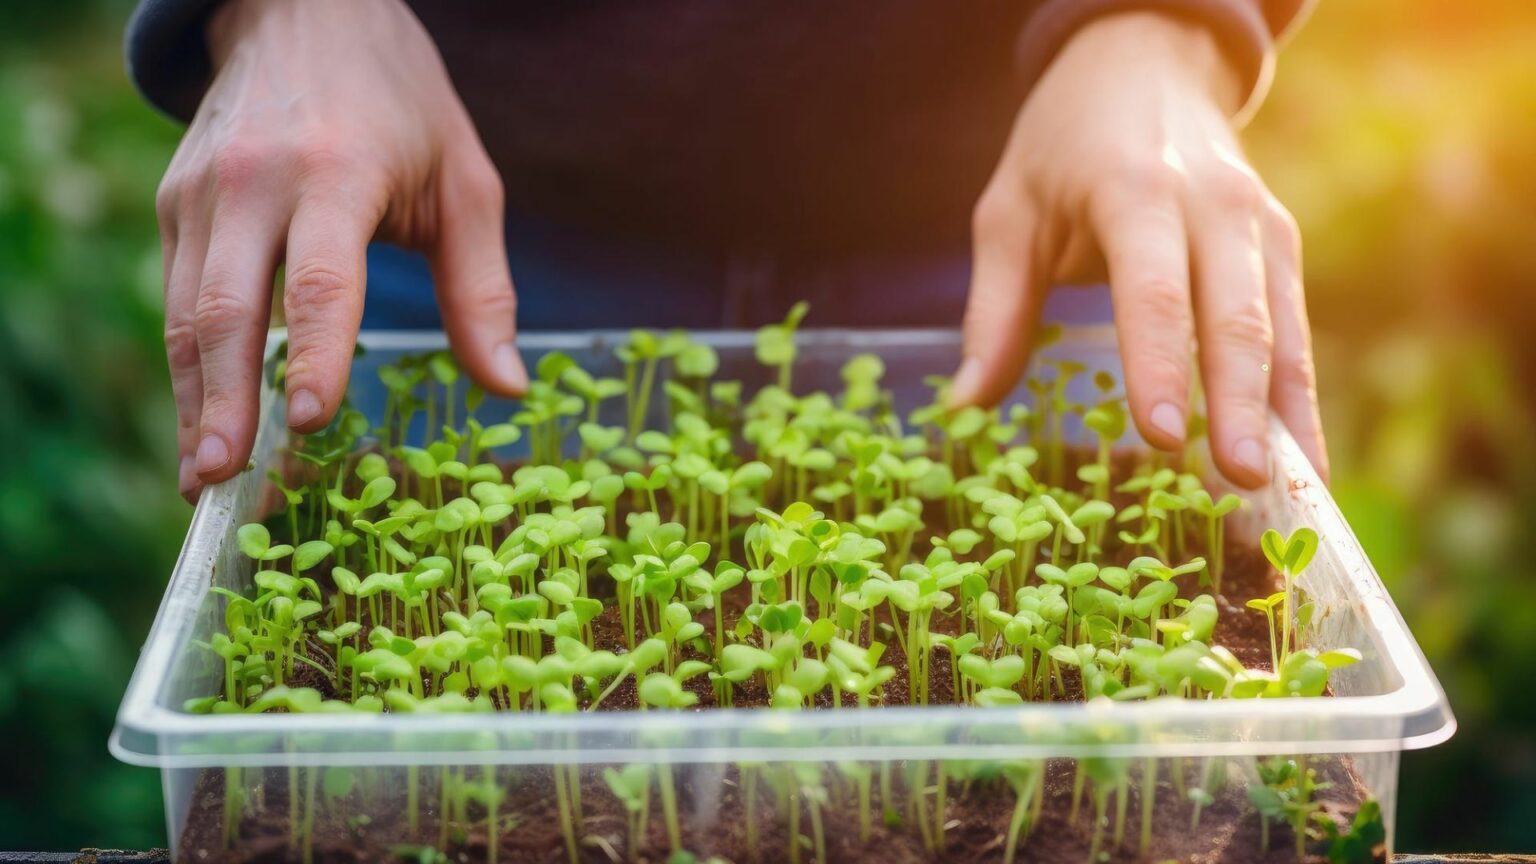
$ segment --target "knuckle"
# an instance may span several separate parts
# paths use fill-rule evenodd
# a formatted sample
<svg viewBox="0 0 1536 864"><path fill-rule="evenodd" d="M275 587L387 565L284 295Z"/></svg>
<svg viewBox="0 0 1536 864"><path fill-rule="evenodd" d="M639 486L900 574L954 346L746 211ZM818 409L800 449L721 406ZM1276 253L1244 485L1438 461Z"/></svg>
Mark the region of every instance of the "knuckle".
<svg viewBox="0 0 1536 864"><path fill-rule="evenodd" d="M502 181L499 176L493 174L494 180L485 187L483 193L486 206L493 215L500 216L504 211L506 204L506 192Z"/></svg>
<svg viewBox="0 0 1536 864"><path fill-rule="evenodd" d="M188 449L196 449L196 433L201 421L203 403L201 381L189 381L173 386L173 398L175 403L177 422L177 438L181 445Z"/></svg>
<svg viewBox="0 0 1536 864"><path fill-rule="evenodd" d="M470 172L468 181L486 205L499 212L503 208L506 196L504 183L500 174L489 161L476 162Z"/></svg>
<svg viewBox="0 0 1536 864"><path fill-rule="evenodd" d="M353 159L339 147L329 141L321 140L312 140L296 148L293 157L293 166L297 176L302 180L312 180L342 175L352 167Z"/></svg>
<svg viewBox="0 0 1536 864"><path fill-rule="evenodd" d="M1188 389L1188 372L1186 356L1170 345L1146 349L1141 355L1134 357L1126 373L1141 385L1146 385L1154 393L1185 394Z"/></svg>
<svg viewBox="0 0 1536 864"><path fill-rule="evenodd" d="M305 342L292 344L285 373L290 388L302 386L313 390L322 395L332 393L339 387L344 388L353 342L347 341L334 343L312 339Z"/></svg>
<svg viewBox="0 0 1536 864"><path fill-rule="evenodd" d="M1183 178L1176 169L1163 160L1142 155L1123 157L1117 169L1112 175L1112 180L1105 188L1121 198L1128 197L1139 200L1160 200L1170 198L1177 194Z"/></svg>
<svg viewBox="0 0 1536 864"><path fill-rule="evenodd" d="M181 183L168 175L157 188L154 202L155 210L162 234L168 232L173 224L181 199Z"/></svg>
<svg viewBox="0 0 1536 864"><path fill-rule="evenodd" d="M501 215L505 202L505 186L500 174L487 157L478 155L462 160L450 175L449 183L454 195L489 214Z"/></svg>
<svg viewBox="0 0 1536 864"><path fill-rule="evenodd" d="M181 318L172 318L167 320L164 335L168 362L173 372L195 368L198 362L199 354L196 328L194 322Z"/></svg>
<svg viewBox="0 0 1536 864"><path fill-rule="evenodd" d="M175 196L171 206L178 213L190 213L200 206L205 206L207 201L207 192L212 184L212 166L206 166L192 172L175 183Z"/></svg>
<svg viewBox="0 0 1536 864"><path fill-rule="evenodd" d="M197 326L191 321L180 318L170 318L166 323L166 359L170 364L170 372L179 372L197 368L198 358L197 335Z"/></svg>
<svg viewBox="0 0 1536 864"><path fill-rule="evenodd" d="M1221 167L1209 170L1204 183L1206 194L1222 212L1238 214L1252 214L1260 212L1264 208L1267 192L1256 176L1248 169L1223 163Z"/></svg>
<svg viewBox="0 0 1536 864"><path fill-rule="evenodd" d="M514 290L504 290L497 293L501 296L500 305L500 312L515 320L518 305L516 295Z"/></svg>
<svg viewBox="0 0 1536 864"><path fill-rule="evenodd" d="M488 277L476 282L470 293L472 297L470 311L478 318L499 320L515 316L516 308L516 297L507 287L504 281L496 277Z"/></svg>
<svg viewBox="0 0 1536 864"><path fill-rule="evenodd" d="M1220 395L1213 409L1213 423L1226 427L1233 433L1242 434L1241 430L1262 431L1266 425L1270 408L1263 395L1245 392L1228 392Z"/></svg>
<svg viewBox="0 0 1536 864"><path fill-rule="evenodd" d="M1266 310L1259 304L1255 302L1240 307L1229 312L1218 321L1213 329L1213 335L1220 347L1227 350L1262 354L1267 360L1273 352L1273 331L1271 322Z"/></svg>
<svg viewBox="0 0 1536 864"><path fill-rule="evenodd" d="M1127 301L1130 305L1130 320L1145 321L1165 332L1172 330L1174 335L1188 333L1187 314L1189 300L1187 291L1182 285L1164 277L1150 277L1137 281L1132 291L1128 292Z"/></svg>
<svg viewBox="0 0 1536 864"><path fill-rule="evenodd" d="M301 386L312 387L322 383L316 373L322 362L317 355L321 349L307 345L294 345L291 349L286 368L285 376L291 387Z"/></svg>
<svg viewBox="0 0 1536 864"><path fill-rule="evenodd" d="M174 224L177 217L194 210L202 201L202 190L206 188L207 172L197 169L171 171L166 174L157 190L155 198L155 211L162 230Z"/></svg>
<svg viewBox="0 0 1536 864"><path fill-rule="evenodd" d="M269 158L264 148L246 143L231 143L225 145L214 154L210 164L211 178L215 189L221 193L237 193L247 189L254 183Z"/></svg>
<svg viewBox="0 0 1536 864"><path fill-rule="evenodd" d="M214 430L224 425L224 421L237 413L239 409L239 405L234 395L226 388L210 388L205 394L202 405L201 416L201 425L205 431Z"/></svg>
<svg viewBox="0 0 1536 864"><path fill-rule="evenodd" d="M304 309L329 306L348 299L355 290L354 281L339 268L324 262L310 261L302 264L288 275L287 300L289 306L295 309Z"/></svg>
<svg viewBox="0 0 1536 864"><path fill-rule="evenodd" d="M1301 253L1302 239L1299 225L1293 214L1279 202L1271 198L1266 205L1269 232L1273 242L1280 250L1298 259Z"/></svg>
<svg viewBox="0 0 1536 864"><path fill-rule="evenodd" d="M979 197L971 216L973 235L978 243L1014 245L1022 240L1023 228L1023 206L1018 196L1000 191L995 187L990 187Z"/></svg>
<svg viewBox="0 0 1536 864"><path fill-rule="evenodd" d="M1316 373L1315 364L1309 352L1303 351L1279 353L1275 358L1274 371L1274 384L1278 387L1290 390L1300 390L1312 394L1316 389Z"/></svg>
<svg viewBox="0 0 1536 864"><path fill-rule="evenodd" d="M227 335L239 327L250 314L249 306L236 292L227 281L215 279L205 281L199 293L195 314L195 330L202 340Z"/></svg>

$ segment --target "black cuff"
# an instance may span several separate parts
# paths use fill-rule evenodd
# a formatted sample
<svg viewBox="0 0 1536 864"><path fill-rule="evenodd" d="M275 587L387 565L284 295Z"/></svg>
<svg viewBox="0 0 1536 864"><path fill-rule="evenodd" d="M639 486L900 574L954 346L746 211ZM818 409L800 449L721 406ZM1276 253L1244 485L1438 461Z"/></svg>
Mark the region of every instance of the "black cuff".
<svg viewBox="0 0 1536 864"><path fill-rule="evenodd" d="M1262 99L1272 77L1274 38L1264 12L1256 0L1046 0L1028 20L1018 46L1018 63L1026 93L1035 85L1066 42L1078 29L1097 17L1125 11L1151 11L1164 13L1205 26L1214 34L1221 49L1238 73L1244 96L1242 113Z"/></svg>
<svg viewBox="0 0 1536 864"><path fill-rule="evenodd" d="M127 26L125 49L128 74L147 101L166 114L185 122L192 118L207 87L210 73L210 59L204 31L209 17L223 0L141 0Z"/></svg>

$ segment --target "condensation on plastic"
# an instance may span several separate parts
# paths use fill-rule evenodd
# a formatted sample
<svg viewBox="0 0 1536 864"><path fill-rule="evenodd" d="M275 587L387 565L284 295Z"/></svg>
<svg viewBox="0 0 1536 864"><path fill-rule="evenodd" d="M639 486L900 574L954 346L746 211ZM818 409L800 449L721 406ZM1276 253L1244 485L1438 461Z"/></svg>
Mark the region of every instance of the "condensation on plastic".
<svg viewBox="0 0 1536 864"><path fill-rule="evenodd" d="M223 602L209 587L247 588L254 569L236 550L235 530L273 508L265 475L287 441L282 400L264 388L253 469L204 493L121 707L109 748L122 761L163 768L169 837L177 844L200 771L229 767L675 763L706 783L722 763L1061 758L1065 757L1242 757L1273 754L1346 754L1360 783L1378 800L1391 830L1400 750L1431 746L1448 738L1456 726L1444 694L1378 576L1298 446L1276 418L1270 423L1275 472L1270 487L1250 493L1231 530L1252 539L1264 528L1314 527L1323 541L1301 584L1319 604L1309 637L1317 647L1357 647L1364 661L1333 674L1333 698L1197 701L1168 698L1136 703L1053 703L991 708L941 706L787 712L758 709L578 714L194 715L181 710L185 700L217 692L221 674L211 654L195 645L221 627ZM811 331L801 333L794 386L838 390L842 363L859 352L880 355L887 369L884 382L902 413L932 398L923 376L951 371L960 357L958 335L951 331ZM383 406L375 369L403 355L444 347L441 333L371 333L353 371L353 403L375 419ZM524 335L519 344L531 366L548 351L563 350L594 373L620 374L612 349L627 338L623 332ZM1073 329L1042 353L1042 361L1071 360L1118 375L1120 367L1111 330ZM755 361L749 332L694 333L719 350L722 377L744 379L750 389L771 376ZM491 399L477 413L483 418L505 419L508 403ZM1121 447L1145 448L1131 431ZM1076 400L1092 397L1086 375Z"/></svg>

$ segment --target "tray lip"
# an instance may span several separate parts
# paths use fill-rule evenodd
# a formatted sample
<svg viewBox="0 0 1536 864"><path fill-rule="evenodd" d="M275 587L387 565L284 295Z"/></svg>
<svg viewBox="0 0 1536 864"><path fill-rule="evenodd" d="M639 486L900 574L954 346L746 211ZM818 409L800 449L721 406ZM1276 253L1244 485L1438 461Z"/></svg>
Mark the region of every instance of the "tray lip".
<svg viewBox="0 0 1536 864"><path fill-rule="evenodd" d="M496 732L514 728L527 735L675 731L684 715L690 731L771 731L783 727L785 715L764 709L718 709L694 712L651 711L560 714L193 715L158 704L157 697L205 592L214 551L197 542L216 520L229 517L239 477L207 489L195 508L184 543L122 701L108 746L113 755L126 763L166 768L313 761L318 755L329 764L372 764L381 758L443 765L451 761L536 763L593 761L716 761L765 754L776 760L827 759L827 747L756 747L744 744L616 749L598 747L539 750L402 751L386 748L362 751L297 751L289 753L167 753L159 744L166 737L357 733L371 735ZM1270 414L1277 466L1290 473L1292 489L1309 495L1328 542L1349 565L1345 569L1360 610L1383 641L1382 653L1401 679L1401 685L1380 695L1328 697L1328 714L1394 723L1404 730L1412 720L1440 723L1414 735L1245 740L1217 736L1203 741L1140 741L1123 745L987 744L860 745L859 754L898 759L905 750L942 751L951 758L1028 751L1032 746L1055 756L1081 753L1142 755L1153 749L1175 755L1183 747L1204 753L1303 752L1358 753L1420 749L1441 743L1455 733L1456 721L1437 678L1333 499L1279 418ZM921 720L1025 730L1043 724L1071 725L1091 721L1126 724L1257 719L1270 721L1303 720L1317 715L1316 700L1188 700L1168 698L1134 703L1051 703L989 708L966 706L891 706L872 711L814 711L795 714L795 726L812 731L901 727ZM958 345L959 332L952 329L809 329L800 339L869 346ZM627 329L522 333L518 345L535 351L585 348L624 340ZM430 350L448 345L442 331L363 331L358 341L368 350ZM1112 325L1064 327L1062 342L1097 349L1115 348ZM693 338L722 348L751 346L753 330L690 331ZM274 409L274 393L263 387L259 417ZM267 355L287 337L277 328L268 334Z"/></svg>

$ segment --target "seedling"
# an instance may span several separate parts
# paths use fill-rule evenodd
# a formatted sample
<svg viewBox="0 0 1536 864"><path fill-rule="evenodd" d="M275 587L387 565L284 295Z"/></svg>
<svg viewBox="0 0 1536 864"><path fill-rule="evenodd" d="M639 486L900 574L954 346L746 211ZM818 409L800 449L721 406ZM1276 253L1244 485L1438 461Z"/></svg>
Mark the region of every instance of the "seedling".
<svg viewBox="0 0 1536 864"><path fill-rule="evenodd" d="M758 330L755 348L758 362L778 369L777 386L784 391L788 391L791 383L791 370L798 351L794 338L796 329L809 310L808 304L802 301L793 306L782 323L763 327Z"/></svg>
<svg viewBox="0 0 1536 864"><path fill-rule="evenodd" d="M1014 791L1015 803L1008 825L1004 859L1005 864L1011 864L1015 860L1018 844L1022 837L1027 836L1031 822L1030 815L1032 803L1040 800L1041 794L1043 766L1033 762L1015 762L1002 765L1003 775Z"/></svg>
<svg viewBox="0 0 1536 864"><path fill-rule="evenodd" d="M755 354L776 383L748 393L739 381L719 380L721 355L682 334L635 330L616 352L624 376L604 379L560 351L542 355L521 405L498 417L443 351L381 368L387 399L377 430L349 407L325 430L291 446L292 462L271 475L279 506L271 522L241 526L234 538L252 573L249 591L214 589L224 620L204 644L217 691L187 700L186 709L216 715L247 712L665 711L683 729L706 706L792 712L951 702L1004 713L1026 702L1078 700L1211 699L1323 696L1333 671L1360 660L1357 651L1309 646L1316 609L1297 584L1320 542L1314 532L1266 533L1260 546L1278 574L1273 593L1246 603L1266 619L1270 661L1249 669L1218 641L1224 584L1226 519L1241 503L1156 460L1125 471L1113 456L1129 422L1116 380L1060 359L1028 387L1034 404L948 410L944 378L927 379L935 400L903 419L894 412L880 357L859 354L841 368L841 393L792 391L804 303L756 333ZM875 791L890 831L908 833L941 857L954 826L951 794L1010 788L1015 801L998 839L1007 862L1019 858L1049 790L1043 764L907 760L903 763L746 763L737 767L749 848L759 855L757 815L771 810L784 825L789 860L830 854L828 813L857 809L860 839L871 840ZM583 843L619 854L583 811L581 772L572 764L540 771L442 766L435 782L407 769L405 839L437 836L437 850L460 852L468 831L482 832L493 860L506 833L508 809L536 775L551 787L566 858L578 861ZM1080 761L1074 801L1092 801L1092 854L1126 848L1131 793L1142 801L1140 851L1150 855L1153 807L1170 785L1196 824L1221 793L1208 759L1192 782L1182 765L1092 757ZM1263 829L1283 820L1297 835L1328 839L1346 861L1375 836L1366 810L1348 833L1313 828L1317 782L1305 764L1269 762L1255 770ZM672 767L628 764L602 774L622 808L628 858L643 857L654 780L673 856L687 855ZM311 855L316 807L374 795L368 776L295 766L287 777L291 856ZM224 818L230 843L242 812L263 806L260 784L229 769ZM517 464L498 461L497 451L525 439L530 456ZM605 405L624 397L625 421L605 426ZM1064 434L1071 419L1089 446L1075 451Z"/></svg>
<svg viewBox="0 0 1536 864"><path fill-rule="evenodd" d="M1282 664L1295 646L1291 638L1294 612L1295 579L1310 563L1317 549L1318 539L1316 532L1309 528L1303 527L1295 530L1288 538L1284 538L1274 529L1267 530L1260 539L1260 546L1269 562L1284 575L1284 596L1278 656Z"/></svg>
<svg viewBox="0 0 1536 864"><path fill-rule="evenodd" d="M1221 593L1225 556L1225 517L1242 506L1242 499L1234 494L1229 493L1214 502L1209 493L1203 489L1195 489L1189 497L1191 508L1206 520L1206 547L1212 558L1211 572L1213 588L1217 594Z"/></svg>
<svg viewBox="0 0 1536 864"><path fill-rule="evenodd" d="M1267 852L1269 841L1269 826L1272 821L1287 823L1292 829L1297 861L1305 861L1307 840L1317 831L1312 826L1313 816L1319 813L1320 806L1314 799L1315 793L1329 787L1328 783L1316 781L1316 771L1307 766L1304 758L1297 760L1275 757L1259 761L1256 766L1259 782L1248 787L1248 798L1259 814L1261 829L1261 848Z"/></svg>
<svg viewBox="0 0 1536 864"><path fill-rule="evenodd" d="M1369 864L1379 860L1385 851L1386 833L1379 804L1372 798L1362 803L1355 815L1349 828L1341 831L1332 819L1327 819L1321 823L1325 836L1329 843L1327 853L1330 864Z"/></svg>
<svg viewBox="0 0 1536 864"><path fill-rule="evenodd" d="M649 810L652 766L641 763L632 763L617 770L610 768L603 771L604 780L624 807L628 822L627 838L628 846L628 859L632 861L638 860L641 837L646 824Z"/></svg>

